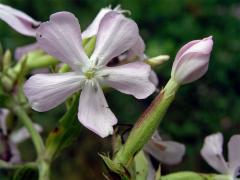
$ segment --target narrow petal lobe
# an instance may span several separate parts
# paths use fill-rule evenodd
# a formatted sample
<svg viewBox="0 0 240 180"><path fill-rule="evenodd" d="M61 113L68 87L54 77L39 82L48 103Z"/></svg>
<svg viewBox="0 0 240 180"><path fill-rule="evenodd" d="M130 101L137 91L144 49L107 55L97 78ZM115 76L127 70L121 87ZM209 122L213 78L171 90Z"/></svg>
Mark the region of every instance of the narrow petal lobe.
<svg viewBox="0 0 240 180"><path fill-rule="evenodd" d="M93 64L102 65L106 65L111 59L120 55L124 52L131 48L137 42L139 34L137 24L133 21L123 16L122 14L113 11L108 13L107 13L103 18L99 26L99 30L97 34L97 37L95 49L90 59Z"/></svg>
<svg viewBox="0 0 240 180"><path fill-rule="evenodd" d="M100 74L104 77L103 79L103 83L123 93L132 95L139 99L143 99L147 97L153 93L155 89L154 85L149 79L151 71L151 70L150 66L142 62L133 62L135 63L131 63L119 66L113 67L105 67L102 71L101 69Z"/></svg>
<svg viewBox="0 0 240 180"><path fill-rule="evenodd" d="M30 44L20 47L16 48L14 55L15 55L15 59L18 60L22 58L23 56L32 51L34 51L40 49L38 44L36 43L32 43L34 44Z"/></svg>
<svg viewBox="0 0 240 180"><path fill-rule="evenodd" d="M144 151L148 153L160 162L163 163L171 165L179 163L182 159L184 154L185 154L185 147L183 144L173 141L163 141L157 132L155 132L153 136L144 147Z"/></svg>
<svg viewBox="0 0 240 180"><path fill-rule="evenodd" d="M36 21L26 14L18 10L6 5L0 4L0 19L4 21L15 30L20 33L27 36L31 36L35 37L36 35L36 30L40 23Z"/></svg>
<svg viewBox="0 0 240 180"><path fill-rule="evenodd" d="M204 145L202 149L201 150L201 154L202 156L208 164L214 168L219 172L225 174L229 173L228 172L228 167L226 162L224 159L223 154L222 156L223 137L221 133L215 133L217 134L210 135L205 138Z"/></svg>
<svg viewBox="0 0 240 180"><path fill-rule="evenodd" d="M234 135L234 137L233 135L228 143L228 158L230 170L231 170L233 174L235 174L240 175L239 168L240 170L240 154L239 156L240 152L240 135Z"/></svg>
<svg viewBox="0 0 240 180"><path fill-rule="evenodd" d="M75 92L79 91L81 88L81 84L83 77L82 75L75 73L70 72L72 73L56 74L37 74L30 77L26 82L24 86L24 92L28 99L33 109L37 111L42 112L47 111L59 105L64 102L67 98Z"/></svg>
<svg viewBox="0 0 240 180"><path fill-rule="evenodd" d="M105 98L102 90L97 81L93 80L91 81L87 81L85 84L81 93L80 99L78 116L79 120L83 125L103 138L113 133L113 127L117 122L117 120L115 116L111 111L109 108Z"/></svg>

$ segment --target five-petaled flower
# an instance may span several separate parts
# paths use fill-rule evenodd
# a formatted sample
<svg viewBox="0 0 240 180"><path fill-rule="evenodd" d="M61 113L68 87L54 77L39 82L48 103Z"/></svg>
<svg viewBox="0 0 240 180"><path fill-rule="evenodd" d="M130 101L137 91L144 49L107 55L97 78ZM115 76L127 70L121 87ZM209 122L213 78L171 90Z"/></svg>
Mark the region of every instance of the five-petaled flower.
<svg viewBox="0 0 240 180"><path fill-rule="evenodd" d="M80 97L78 117L80 121L83 125L102 137L105 137L113 133L113 127L117 122L116 118L109 108L100 85L106 85L116 89L121 92L135 96L137 98L142 99L147 97L154 92L155 86L149 81L149 77L151 70L150 66L142 62L136 62L108 68L107 63L112 59L118 56L130 48L137 42L139 35L138 28L135 22L125 17L120 13L111 10L111 13L107 13L102 19L99 25L94 52L89 58L84 51L82 45L82 40L79 22L75 16L68 12L60 12L50 16L50 21L42 23L37 30L37 38L38 44L43 50L67 64L72 68L73 72L54 74L38 74L31 77L24 85L24 91L33 109L41 112L49 110L64 102L70 95L82 89Z"/></svg>
<svg viewBox="0 0 240 180"><path fill-rule="evenodd" d="M223 136L221 133L217 133L208 136L205 138L204 145L201 151L201 154L206 161L211 166L219 172L223 174L229 175L233 179L238 178L236 177L240 175L240 158L239 154L240 150L240 135L235 135L231 137L228 143L228 162L226 162L224 158L222 153L223 149Z"/></svg>

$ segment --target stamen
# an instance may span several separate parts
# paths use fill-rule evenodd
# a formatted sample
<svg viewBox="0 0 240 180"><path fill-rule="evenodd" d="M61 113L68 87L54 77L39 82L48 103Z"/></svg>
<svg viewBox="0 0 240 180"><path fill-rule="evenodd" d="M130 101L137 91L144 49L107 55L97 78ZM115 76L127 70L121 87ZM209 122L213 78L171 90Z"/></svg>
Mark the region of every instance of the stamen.
<svg viewBox="0 0 240 180"><path fill-rule="evenodd" d="M84 72L84 74L87 79L91 79L95 77L96 73L97 68L96 70L96 68L92 68L88 69L88 70Z"/></svg>
<svg viewBox="0 0 240 180"><path fill-rule="evenodd" d="M131 15L131 11L129 10L124 10L122 9L120 4L118 4L113 10L123 14L126 14Z"/></svg>

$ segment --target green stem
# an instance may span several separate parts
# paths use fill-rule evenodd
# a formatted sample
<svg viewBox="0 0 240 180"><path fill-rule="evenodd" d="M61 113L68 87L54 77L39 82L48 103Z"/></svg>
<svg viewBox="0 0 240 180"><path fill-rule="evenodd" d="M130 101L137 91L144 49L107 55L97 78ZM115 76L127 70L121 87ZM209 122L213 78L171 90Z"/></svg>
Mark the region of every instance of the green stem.
<svg viewBox="0 0 240 180"><path fill-rule="evenodd" d="M39 180L49 180L50 178L50 163L49 163L44 160L43 160L39 162Z"/></svg>
<svg viewBox="0 0 240 180"><path fill-rule="evenodd" d="M21 106L17 105L13 104L15 105L10 106L14 109L13 110L22 122L27 129L33 141L33 143L36 149L39 158L43 153L44 149L44 144L42 139L40 135L34 127L32 122L30 118L28 116L25 111Z"/></svg>
<svg viewBox="0 0 240 180"><path fill-rule="evenodd" d="M35 168L37 168L37 163L33 162L29 162L24 164L11 164L4 161L0 160L0 168L11 169L16 169L24 167Z"/></svg>
<svg viewBox="0 0 240 180"><path fill-rule="evenodd" d="M37 55L36 58L30 57L32 58L27 58L27 62L26 67L28 72L29 72L34 69L44 68L47 67L58 64L60 62L53 57L49 55L44 54L38 57ZM12 69L16 72L20 72L21 70L21 63L17 63L15 67Z"/></svg>
<svg viewBox="0 0 240 180"><path fill-rule="evenodd" d="M147 142L158 127L166 112L169 106L172 102L179 87L179 83L178 85L174 80L170 79L165 87L160 93L146 110L141 116L133 128L126 142L119 151L116 155L113 161L118 164L120 164L126 167L130 164L134 156Z"/></svg>
<svg viewBox="0 0 240 180"><path fill-rule="evenodd" d="M50 162L47 162L44 158L44 154L45 148L42 139L40 135L37 131L33 126L33 124L31 120L26 113L22 107L18 105L14 106L11 107L14 107L13 110L22 122L27 129L32 139L38 155L38 162L39 176L39 180L49 180L50 170Z"/></svg>

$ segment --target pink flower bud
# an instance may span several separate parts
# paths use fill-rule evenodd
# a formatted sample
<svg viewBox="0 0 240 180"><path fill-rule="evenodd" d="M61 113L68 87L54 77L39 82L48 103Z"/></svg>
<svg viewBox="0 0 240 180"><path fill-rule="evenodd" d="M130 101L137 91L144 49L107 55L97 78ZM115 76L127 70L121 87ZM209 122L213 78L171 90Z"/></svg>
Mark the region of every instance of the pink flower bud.
<svg viewBox="0 0 240 180"><path fill-rule="evenodd" d="M186 84L194 81L197 80L203 76L206 72L207 71L209 62L210 54L212 50L213 43L212 36L208 37L201 40L195 40L188 43L181 48L178 52L175 58L172 69L171 76L174 80L180 84Z"/></svg>

